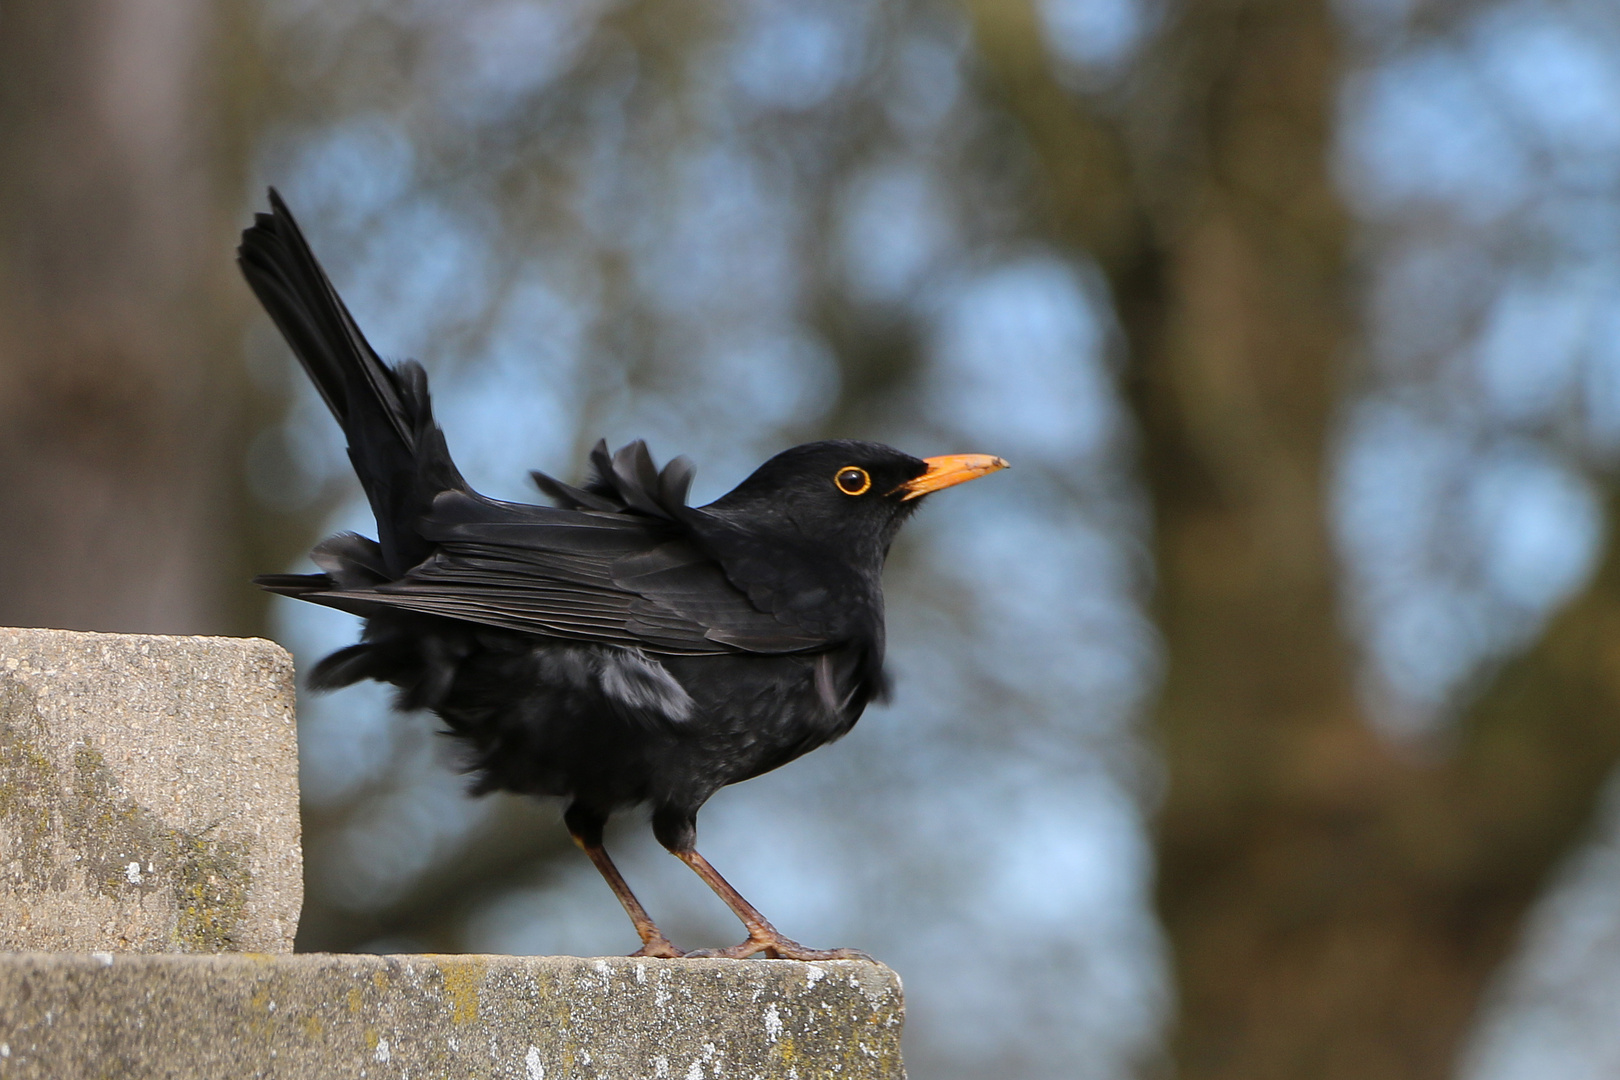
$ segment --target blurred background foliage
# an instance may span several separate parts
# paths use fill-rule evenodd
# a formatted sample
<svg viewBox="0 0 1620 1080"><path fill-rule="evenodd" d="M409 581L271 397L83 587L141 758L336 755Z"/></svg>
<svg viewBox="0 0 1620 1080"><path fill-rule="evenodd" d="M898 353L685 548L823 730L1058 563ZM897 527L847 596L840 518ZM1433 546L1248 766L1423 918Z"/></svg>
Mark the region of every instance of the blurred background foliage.
<svg viewBox="0 0 1620 1080"><path fill-rule="evenodd" d="M906 976L909 1066L916 1077L1604 1077L1620 1069L1620 796L1620 554L1608 537L1620 424L1620 14L1608 0L500 0L10 0L0 23L0 622L105 630L273 635L307 664L355 635L347 616L254 595L249 574L297 567L319 534L371 527L333 424L235 275L230 248L269 182L282 189L378 350L426 363L454 454L480 491L523 500L530 466L573 476L598 435L699 461L698 499L719 495L775 449L827 434L883 439L918 453L987 451L1013 459L1014 471L937 500L897 544L887 579L897 697L838 745L717 797L702 816L704 851L791 936L874 951ZM309 949L616 953L635 945L629 926L546 805L466 797L428 717L391 717L383 692L367 686L300 702ZM700 885L629 821L609 840L658 919L686 946L729 944L738 929Z"/></svg>

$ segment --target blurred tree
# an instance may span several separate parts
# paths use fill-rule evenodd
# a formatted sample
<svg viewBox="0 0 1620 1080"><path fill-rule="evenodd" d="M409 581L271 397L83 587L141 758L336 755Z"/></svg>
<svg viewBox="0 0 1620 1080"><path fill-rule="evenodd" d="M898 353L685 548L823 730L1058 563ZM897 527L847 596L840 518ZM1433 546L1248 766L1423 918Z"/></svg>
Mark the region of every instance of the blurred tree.
<svg viewBox="0 0 1620 1080"><path fill-rule="evenodd" d="M263 602L242 584L250 566L286 556L247 497L242 464L251 398L238 344L245 307L229 258L245 150L253 138L242 103L253 66L244 49L239 8L196 0L137 4L110 0L25 0L5 5L0 45L0 501L0 623L100 630L183 633L262 632Z"/></svg>
<svg viewBox="0 0 1620 1080"><path fill-rule="evenodd" d="M1159 907L1171 939L1180 1009L1172 1044L1178 1075L1187 1078L1436 1078L1447 1076L1489 979L1512 947L1520 920L1555 866L1581 838L1620 749L1620 555L1615 554L1530 652L1505 666L1459 722L1452 745L1431 756L1392 745L1366 720L1336 598L1339 576L1329 533L1328 458L1356 347L1348 220L1329 170L1340 74L1340 27L1327 0L1235 0L1178 7L1126 91L1108 102L1073 94L1057 83L1033 8L1019 1L981 0L974 8L990 85L1033 142L1049 223L1075 249L1096 255L1110 277L1128 342L1130 394L1140 426L1144 476L1154 505L1158 620L1169 664L1156 715L1169 784L1158 822Z"/></svg>

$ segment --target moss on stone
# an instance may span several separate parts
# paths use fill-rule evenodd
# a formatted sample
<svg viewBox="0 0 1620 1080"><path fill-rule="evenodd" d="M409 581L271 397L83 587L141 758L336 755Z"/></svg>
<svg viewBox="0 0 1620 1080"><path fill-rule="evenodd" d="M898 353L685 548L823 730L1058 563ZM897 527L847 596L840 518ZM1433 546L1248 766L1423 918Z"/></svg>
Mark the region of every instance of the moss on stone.
<svg viewBox="0 0 1620 1080"><path fill-rule="evenodd" d="M174 901L176 916L170 943L179 952L216 952L239 948L238 931L244 919L252 876L244 840L230 836L206 836L171 827L123 793L99 749L83 741L74 746L68 784L47 751L44 724L33 689L14 676L0 676L0 833L7 838L15 885L58 892L79 889L120 903L131 896L167 891ZM56 853L75 852L72 863Z"/></svg>
<svg viewBox="0 0 1620 1080"><path fill-rule="evenodd" d="M52 888L51 825L60 786L55 765L42 747L43 719L39 714L33 690L12 676L0 676L0 832L10 839L10 859L22 881L16 882L37 889Z"/></svg>

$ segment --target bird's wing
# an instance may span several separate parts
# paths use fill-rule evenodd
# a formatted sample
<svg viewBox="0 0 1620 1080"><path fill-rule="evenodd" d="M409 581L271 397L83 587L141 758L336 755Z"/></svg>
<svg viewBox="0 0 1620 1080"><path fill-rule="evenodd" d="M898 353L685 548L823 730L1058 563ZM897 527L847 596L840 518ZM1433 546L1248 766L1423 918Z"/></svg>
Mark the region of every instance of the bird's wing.
<svg viewBox="0 0 1620 1080"><path fill-rule="evenodd" d="M829 640L758 606L730 582L715 559L688 540L679 524L658 515L501 503L464 491L441 493L419 531L434 544L435 553L401 578L355 589L333 579L338 588L302 592L302 598L339 607L377 604L558 638L644 648L654 652L684 654L747 652L774 654L817 651L829 647Z"/></svg>

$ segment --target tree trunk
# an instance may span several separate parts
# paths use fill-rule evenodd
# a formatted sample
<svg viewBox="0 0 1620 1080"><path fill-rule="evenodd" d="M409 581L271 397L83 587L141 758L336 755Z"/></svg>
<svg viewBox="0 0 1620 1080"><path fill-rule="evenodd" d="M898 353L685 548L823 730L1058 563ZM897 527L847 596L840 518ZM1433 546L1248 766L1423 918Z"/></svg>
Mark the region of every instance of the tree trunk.
<svg viewBox="0 0 1620 1080"><path fill-rule="evenodd" d="M227 46L233 7L196 0L25 0L5 5L0 42L0 501L0 623L118 631L201 633L256 630L262 606L249 587L244 469L248 389L240 353L240 326L247 307L231 262L245 146L226 73L241 69Z"/></svg>
<svg viewBox="0 0 1620 1080"><path fill-rule="evenodd" d="M1026 3L983 0L974 9L990 84L1031 137L1055 236L1100 260L1113 285L1130 352L1129 392L1141 430L1143 471L1155 509L1158 621L1169 663L1155 718L1169 781L1159 821L1159 908L1173 946L1180 1016L1170 1044L1179 1075L1190 1080L1437 1080L1448 1075L1487 981L1511 949L1519 922L1554 865L1579 839L1620 746L1620 557L1614 552L1586 595L1564 612L1532 653L1507 667L1462 724L1454 750L1444 761L1416 761L1380 741L1361 713L1335 595L1339 578L1328 530L1327 452L1354 342L1348 223L1328 170L1339 71L1337 29L1328 0L1228 0L1187 5L1163 37L1115 125L1057 87Z"/></svg>

